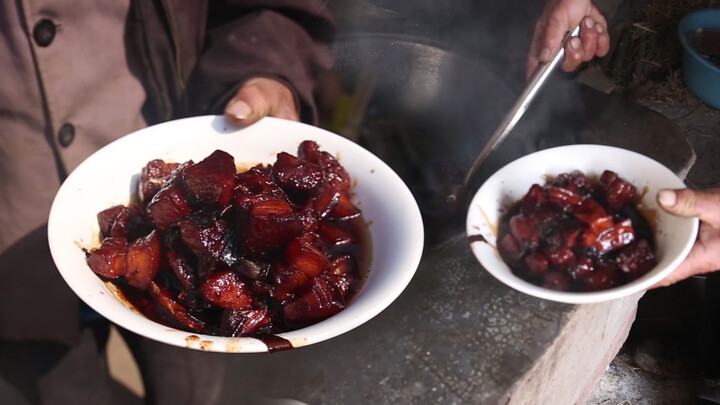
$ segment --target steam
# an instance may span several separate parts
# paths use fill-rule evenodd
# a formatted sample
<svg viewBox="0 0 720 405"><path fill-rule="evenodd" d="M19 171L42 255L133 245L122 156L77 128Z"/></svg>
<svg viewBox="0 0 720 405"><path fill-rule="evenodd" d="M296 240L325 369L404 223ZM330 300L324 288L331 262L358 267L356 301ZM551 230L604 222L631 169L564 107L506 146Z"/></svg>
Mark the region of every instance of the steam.
<svg viewBox="0 0 720 405"><path fill-rule="evenodd" d="M411 0L330 0L327 5L336 17L338 29L335 58L335 72L340 75L350 97L364 87L361 83L372 83L372 89L365 88L365 94L370 94L364 110L353 114L362 118L357 139L393 167L414 192L426 219L444 221L451 213L445 198L462 179L476 156L515 101L525 84L525 65L535 23L544 5L543 1ZM478 183L511 160L547 146L575 142L571 127L563 128L562 117L582 112L582 100L569 75L557 72L550 80L505 142L488 160L477 176Z"/></svg>

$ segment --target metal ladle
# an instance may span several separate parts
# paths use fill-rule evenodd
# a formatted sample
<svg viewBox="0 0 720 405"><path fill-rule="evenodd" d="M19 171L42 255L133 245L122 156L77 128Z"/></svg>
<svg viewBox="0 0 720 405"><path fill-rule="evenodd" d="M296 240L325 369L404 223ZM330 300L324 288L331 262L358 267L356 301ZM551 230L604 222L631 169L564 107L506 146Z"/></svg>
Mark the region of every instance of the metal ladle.
<svg viewBox="0 0 720 405"><path fill-rule="evenodd" d="M466 175L461 185L457 188L455 192L447 197L449 203L457 206L465 201L468 192L469 184L482 164L492 152L496 150L519 121L526 111L530 104L556 67L560 64L565 54L564 47L571 38L579 34L580 27L578 25L575 29L567 33L559 50L555 56L548 62L541 63L538 68L528 81L525 88L515 103L481 151L473 163Z"/></svg>

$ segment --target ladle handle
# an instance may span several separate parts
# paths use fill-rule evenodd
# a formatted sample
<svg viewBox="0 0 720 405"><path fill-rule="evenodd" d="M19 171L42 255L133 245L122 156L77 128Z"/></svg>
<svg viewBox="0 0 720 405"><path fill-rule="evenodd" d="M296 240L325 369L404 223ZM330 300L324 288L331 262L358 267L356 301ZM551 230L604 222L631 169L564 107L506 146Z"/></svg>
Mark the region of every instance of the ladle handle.
<svg viewBox="0 0 720 405"><path fill-rule="evenodd" d="M532 101L555 68L563 59L565 53L564 48L568 41L574 36L579 34L580 26L567 33L557 54L548 62L542 62L529 80L525 88L509 112L483 148L464 178L461 191L466 192L470 182L479 168L491 153L498 148L526 111Z"/></svg>

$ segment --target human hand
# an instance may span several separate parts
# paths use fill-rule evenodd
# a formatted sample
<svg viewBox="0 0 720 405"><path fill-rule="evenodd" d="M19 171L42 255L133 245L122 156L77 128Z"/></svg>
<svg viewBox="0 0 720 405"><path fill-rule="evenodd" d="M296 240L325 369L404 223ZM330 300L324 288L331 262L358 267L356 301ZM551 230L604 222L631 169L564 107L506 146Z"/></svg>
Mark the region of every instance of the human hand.
<svg viewBox="0 0 720 405"><path fill-rule="evenodd" d="M226 106L224 115L228 121L235 125L244 126L251 124L266 116L270 116L292 120L299 121L299 115L293 92L283 83L277 80L265 77L256 77L245 82Z"/></svg>
<svg viewBox="0 0 720 405"><path fill-rule="evenodd" d="M667 286L692 276L720 270L720 188L702 191L694 191L689 189L671 190L661 190L658 194L658 202L663 209L672 214L685 217L698 217L701 221L697 240L686 259L668 276L650 288Z"/></svg>
<svg viewBox="0 0 720 405"><path fill-rule="evenodd" d="M580 35L569 40L565 47L565 56L562 66L563 70L568 72L574 70L583 62L589 61L596 56L601 57L608 53L610 44L606 20L597 8L588 0L548 0L544 10L536 25L528 57L526 76L530 77L541 62L549 62L558 51L567 32L571 31L580 24Z"/></svg>

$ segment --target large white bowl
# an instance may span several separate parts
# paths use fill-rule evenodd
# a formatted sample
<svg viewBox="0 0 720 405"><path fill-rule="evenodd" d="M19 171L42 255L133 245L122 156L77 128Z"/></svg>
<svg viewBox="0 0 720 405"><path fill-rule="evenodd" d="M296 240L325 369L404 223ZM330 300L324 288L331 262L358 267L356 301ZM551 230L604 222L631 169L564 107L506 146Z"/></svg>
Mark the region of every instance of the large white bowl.
<svg viewBox="0 0 720 405"><path fill-rule="evenodd" d="M82 247L98 246L98 229L96 213L115 204L126 204L136 187L139 171L149 161L156 158L179 162L203 159L219 148L234 156L236 163L273 163L278 152L285 151L296 155L298 144L304 140L315 140L321 148L337 157L353 179L355 199L369 225L372 242L372 259L370 272L360 291L346 309L328 319L308 327L279 335L298 347L315 343L337 336L362 324L378 314L395 300L407 285L416 271L423 249L424 234L421 216L416 202L407 187L389 167L373 154L347 139L316 127L279 119L265 118L256 124L243 129L230 126L222 117L204 116L165 123L140 130L115 141L92 155L71 173L58 192L51 209L48 226L49 243L53 258L62 276L73 291L92 308L111 321L131 331L155 340L177 346L219 352L265 352L269 347L260 340L252 338L231 338L189 333L153 322L127 306L87 266Z"/></svg>
<svg viewBox="0 0 720 405"><path fill-rule="evenodd" d="M503 283L521 292L544 299L567 303L591 303L615 299L645 290L671 273L687 255L696 239L699 223L698 218L682 218L669 215L659 207L656 201L657 192L664 188L684 188L684 184L673 172L656 161L638 153L618 148L598 145L572 145L548 149L525 156L510 163L491 176L481 187L474 196L469 207L466 224L467 236L482 235L487 242L471 242L471 250L486 270ZM590 176L598 176L605 170L611 170L637 187L642 196L641 203L644 211L654 213L652 220L658 263L655 268L643 276L627 284L603 291L591 292L560 292L534 285L517 277L499 256L496 240L500 218L512 204L522 198L533 184L545 185L548 176L579 170Z"/></svg>

